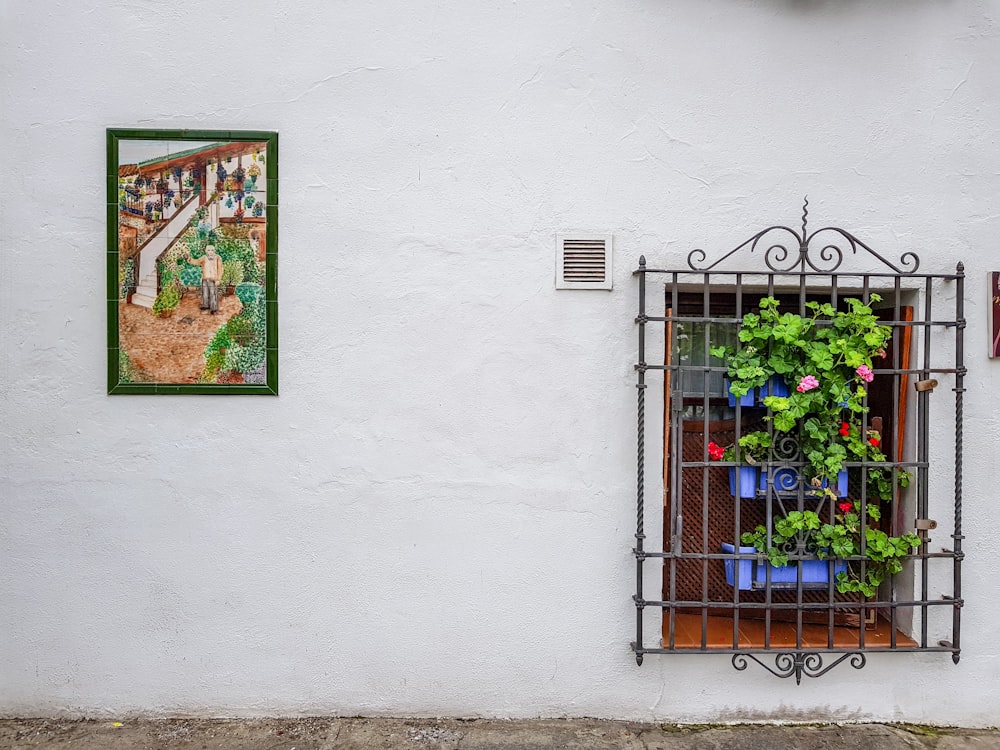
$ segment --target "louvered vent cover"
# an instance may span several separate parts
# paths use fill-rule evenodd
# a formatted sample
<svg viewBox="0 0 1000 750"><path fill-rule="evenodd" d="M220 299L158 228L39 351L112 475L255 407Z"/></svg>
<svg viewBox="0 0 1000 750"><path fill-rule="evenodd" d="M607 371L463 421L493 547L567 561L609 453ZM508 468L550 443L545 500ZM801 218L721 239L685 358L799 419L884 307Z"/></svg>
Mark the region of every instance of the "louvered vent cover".
<svg viewBox="0 0 1000 750"><path fill-rule="evenodd" d="M557 235L557 254L556 289L612 289L612 235L573 234Z"/></svg>

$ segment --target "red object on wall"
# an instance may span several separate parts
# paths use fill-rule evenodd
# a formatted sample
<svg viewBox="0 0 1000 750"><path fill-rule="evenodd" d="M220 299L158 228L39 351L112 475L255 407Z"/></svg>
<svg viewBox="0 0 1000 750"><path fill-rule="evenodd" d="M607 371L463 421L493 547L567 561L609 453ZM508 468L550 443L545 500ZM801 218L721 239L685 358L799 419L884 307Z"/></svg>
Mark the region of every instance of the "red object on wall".
<svg viewBox="0 0 1000 750"><path fill-rule="evenodd" d="M1000 357L1000 272L989 272L990 316L990 323L989 327L990 339L989 357L992 358Z"/></svg>

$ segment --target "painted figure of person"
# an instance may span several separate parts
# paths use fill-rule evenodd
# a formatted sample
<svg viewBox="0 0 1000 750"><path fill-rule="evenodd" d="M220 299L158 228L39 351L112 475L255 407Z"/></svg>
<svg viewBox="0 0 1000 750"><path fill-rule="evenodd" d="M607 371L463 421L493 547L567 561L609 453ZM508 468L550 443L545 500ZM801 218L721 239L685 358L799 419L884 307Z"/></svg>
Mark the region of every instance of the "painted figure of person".
<svg viewBox="0 0 1000 750"><path fill-rule="evenodd" d="M202 290L201 310L209 310L214 316L218 309L218 284L222 279L223 265L221 257L216 255L214 245L209 244L206 248L206 253L202 258L193 259L188 253L187 260L190 264L202 266L201 292Z"/></svg>

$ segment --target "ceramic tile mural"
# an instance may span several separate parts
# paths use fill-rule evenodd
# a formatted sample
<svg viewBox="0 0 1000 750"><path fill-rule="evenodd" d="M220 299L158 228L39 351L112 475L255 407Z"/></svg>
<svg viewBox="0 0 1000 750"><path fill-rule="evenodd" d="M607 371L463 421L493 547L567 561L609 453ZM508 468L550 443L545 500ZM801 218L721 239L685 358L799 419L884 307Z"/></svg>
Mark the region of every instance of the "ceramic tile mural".
<svg viewBox="0 0 1000 750"><path fill-rule="evenodd" d="M108 222L109 393L277 393L276 257L277 247L277 133L231 131L156 131L108 130Z"/></svg>

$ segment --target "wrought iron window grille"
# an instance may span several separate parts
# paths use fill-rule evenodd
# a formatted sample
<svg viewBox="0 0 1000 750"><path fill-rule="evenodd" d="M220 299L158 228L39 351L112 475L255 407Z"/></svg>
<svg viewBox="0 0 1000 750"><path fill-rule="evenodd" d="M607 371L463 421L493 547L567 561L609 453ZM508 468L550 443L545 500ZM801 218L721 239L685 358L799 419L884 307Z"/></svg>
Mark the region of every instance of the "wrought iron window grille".
<svg viewBox="0 0 1000 750"><path fill-rule="evenodd" d="M650 268L643 256L633 274L638 279L637 446L635 641L630 645L640 666L646 654L707 653L731 655L732 667L743 672L752 661L778 677L820 677L842 663L861 670L869 653L945 652L958 664L960 653L962 539L962 464L964 365L964 267L960 262L954 273L922 273L918 255L907 251L894 263L847 230L832 226L809 230L807 200L803 207L800 230L781 225L767 227L713 261L700 248L689 252L686 269ZM707 458L707 444L719 435L737 439L754 424L767 426L772 413L759 403L729 405L723 381L728 366L710 355L711 345L736 339L744 316L762 296L777 297L801 315L810 299L841 305L847 296L867 300L874 291L882 297L882 322L892 327L891 352L874 370L882 390L865 395L864 426L882 436L893 481L903 471L914 477L908 490L896 490L879 523L895 532L910 531L921 538L901 573L889 575L872 598L838 592L835 581L841 563L865 574L865 552L839 561L820 554L799 536L787 544L792 577L771 566L755 548L738 547L740 534L758 522L767 527L791 510L811 510L832 521L835 511L829 493L818 492L794 472L806 465L792 436L774 443L760 468L771 476L740 499L725 488L725 469ZM646 549L646 435L647 397L663 415L663 514L650 514L663 528L663 550ZM859 501L863 520L869 502L867 480L875 466L866 459L846 462L850 486L842 492ZM663 314L649 314L646 289L654 280L664 282ZM937 480L931 495L931 465L937 474L954 469L954 498L942 497ZM928 532L938 524L951 521L951 547L934 549ZM658 646L647 643L649 613L663 613ZM662 569L660 598L646 593L657 581L647 577L652 564ZM807 580L802 567L817 564L828 572L815 583ZM653 342L663 341L663 364L646 361ZM953 444L941 439L943 423L953 423ZM943 580L951 591L936 594ZM931 632L950 634L934 642ZM863 538L871 522L861 520ZM931 446L932 404L935 441ZM784 486L775 478L787 471Z"/></svg>

